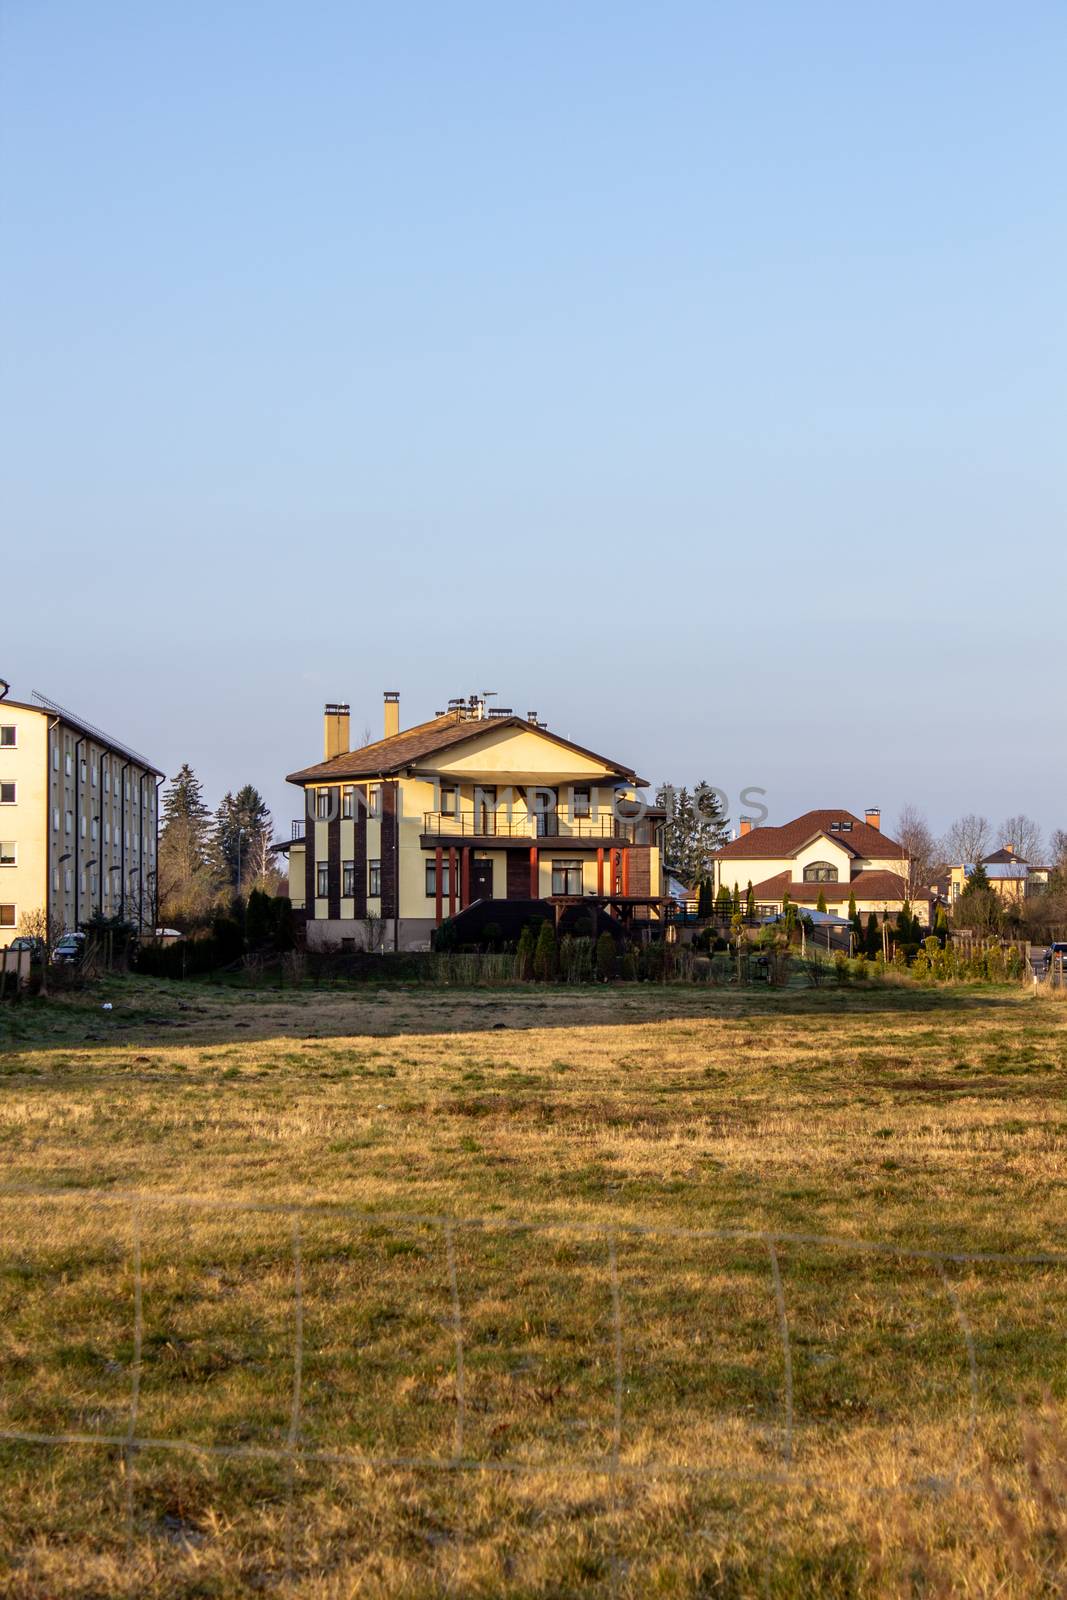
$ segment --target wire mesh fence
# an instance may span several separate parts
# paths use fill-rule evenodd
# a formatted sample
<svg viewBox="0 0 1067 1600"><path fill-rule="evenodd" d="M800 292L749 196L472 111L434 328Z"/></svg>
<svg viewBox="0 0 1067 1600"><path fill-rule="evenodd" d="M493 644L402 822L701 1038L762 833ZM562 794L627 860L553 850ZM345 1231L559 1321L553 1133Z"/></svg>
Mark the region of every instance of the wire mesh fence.
<svg viewBox="0 0 1067 1600"><path fill-rule="evenodd" d="M271 1536L285 1571L304 1570L322 1544L302 1537L323 1508L308 1486L354 1479L582 1483L596 1480L614 1503L627 1485L699 1480L748 1485L815 1485L865 1477L873 1488L920 1482L950 1487L973 1468L982 1413L1063 1371L1067 1254L912 1248L875 1240L735 1228L366 1212L348 1206L76 1190L0 1194L3 1278L0 1438L30 1474L33 1460L93 1456L97 1478L112 1483L96 1532L135 1547L167 1526L168 1467L180 1458L251 1473L248 1495L265 1494L255 1474L273 1472ZM439 1536L453 1554L462 1546L465 1488L438 1501ZM78 1468L64 1467L70 1495L79 1494ZM52 1516L74 1515L57 1494Z"/></svg>

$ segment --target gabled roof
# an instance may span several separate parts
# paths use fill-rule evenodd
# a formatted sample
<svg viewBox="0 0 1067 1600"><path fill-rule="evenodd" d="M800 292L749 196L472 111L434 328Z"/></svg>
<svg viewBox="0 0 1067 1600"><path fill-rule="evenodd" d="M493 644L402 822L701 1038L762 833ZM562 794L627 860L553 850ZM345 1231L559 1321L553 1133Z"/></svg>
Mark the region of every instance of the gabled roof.
<svg viewBox="0 0 1067 1600"><path fill-rule="evenodd" d="M713 855L719 859L783 859L793 856L820 833L824 833L857 856L867 858L904 858L906 853L900 844L846 810L822 809L810 811L782 826L753 828L748 834L729 842ZM849 822L852 828L844 834L831 828L834 823Z"/></svg>
<svg viewBox="0 0 1067 1600"><path fill-rule="evenodd" d="M394 775L432 755L509 728L541 734L553 743L598 763L610 774L640 786L644 783L631 768L610 760L520 717L495 717L477 720L451 712L388 737L288 775L287 781L297 784L380 777Z"/></svg>
<svg viewBox="0 0 1067 1600"><path fill-rule="evenodd" d="M987 866L996 864L1029 866L1028 861L1013 851L1006 848L1002 848L982 858L982 864Z"/></svg>

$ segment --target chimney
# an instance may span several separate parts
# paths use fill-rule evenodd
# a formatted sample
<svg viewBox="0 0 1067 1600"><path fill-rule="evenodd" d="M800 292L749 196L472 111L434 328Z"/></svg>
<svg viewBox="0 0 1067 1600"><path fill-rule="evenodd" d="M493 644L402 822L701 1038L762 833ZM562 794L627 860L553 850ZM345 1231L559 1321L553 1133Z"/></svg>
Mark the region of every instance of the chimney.
<svg viewBox="0 0 1067 1600"><path fill-rule="evenodd" d="M876 807L868 807L865 811L865 824L875 830L880 830L880 808Z"/></svg>
<svg viewBox="0 0 1067 1600"><path fill-rule="evenodd" d="M384 691L384 737L389 738L397 735L400 729L399 718L399 691Z"/></svg>
<svg viewBox="0 0 1067 1600"><path fill-rule="evenodd" d="M324 760L330 760L337 756L348 753L350 746L350 706L346 703L326 703L324 710Z"/></svg>
<svg viewBox="0 0 1067 1600"><path fill-rule="evenodd" d="M740 837L745 837L752 831L752 819L743 816L740 820Z"/></svg>
<svg viewBox="0 0 1067 1600"><path fill-rule="evenodd" d="M538 725L538 714L536 710L529 710L527 713L527 722L535 726Z"/></svg>
<svg viewBox="0 0 1067 1600"><path fill-rule="evenodd" d="M1010 855L1015 856L1015 846L1013 842L1006 842L1002 848Z"/></svg>

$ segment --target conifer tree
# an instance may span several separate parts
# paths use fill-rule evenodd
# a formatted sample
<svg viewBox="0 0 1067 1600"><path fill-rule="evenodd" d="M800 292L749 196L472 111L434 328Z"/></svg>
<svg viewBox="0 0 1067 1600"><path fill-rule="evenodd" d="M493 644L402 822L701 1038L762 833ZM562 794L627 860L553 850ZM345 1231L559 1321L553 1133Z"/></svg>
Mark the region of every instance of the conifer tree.
<svg viewBox="0 0 1067 1600"><path fill-rule="evenodd" d="M755 901L753 886L751 880L749 880L747 886L745 905L745 915L746 919L753 920L756 914Z"/></svg>
<svg viewBox="0 0 1067 1600"><path fill-rule="evenodd" d="M210 816L199 780L188 763L184 763L164 793L162 800L158 869L160 912L164 925L174 925L186 931L208 920L216 887L216 881L211 860Z"/></svg>
<svg viewBox="0 0 1067 1600"><path fill-rule="evenodd" d="M865 944L867 958L874 959L882 949L882 939L877 914L873 909L869 914L867 923Z"/></svg>
<svg viewBox="0 0 1067 1600"><path fill-rule="evenodd" d="M827 913L827 904L824 891L820 889L816 906L816 910L821 913Z"/></svg>
<svg viewBox="0 0 1067 1600"><path fill-rule="evenodd" d="M741 898L738 884L735 882L731 899L731 910L733 915L739 915L741 910Z"/></svg>

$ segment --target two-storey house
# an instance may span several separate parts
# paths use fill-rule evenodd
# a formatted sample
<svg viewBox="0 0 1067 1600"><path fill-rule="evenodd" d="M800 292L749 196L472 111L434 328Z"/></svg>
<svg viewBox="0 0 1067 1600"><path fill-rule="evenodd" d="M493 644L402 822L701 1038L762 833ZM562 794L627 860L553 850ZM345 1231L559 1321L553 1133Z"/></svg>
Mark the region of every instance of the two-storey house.
<svg viewBox="0 0 1067 1600"><path fill-rule="evenodd" d="M814 908L822 895L829 911L846 915L852 896L860 914L896 915L908 897L910 866L905 848L882 832L880 810L869 807L862 819L846 810L813 810L783 825L753 827L742 819L739 835L712 856L716 892L723 884L732 892L736 884L743 898L750 883L759 916L779 914L787 900L800 907ZM921 921L928 915L928 902L920 901L911 907Z"/></svg>

